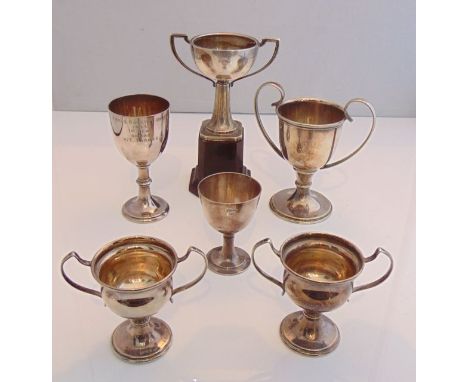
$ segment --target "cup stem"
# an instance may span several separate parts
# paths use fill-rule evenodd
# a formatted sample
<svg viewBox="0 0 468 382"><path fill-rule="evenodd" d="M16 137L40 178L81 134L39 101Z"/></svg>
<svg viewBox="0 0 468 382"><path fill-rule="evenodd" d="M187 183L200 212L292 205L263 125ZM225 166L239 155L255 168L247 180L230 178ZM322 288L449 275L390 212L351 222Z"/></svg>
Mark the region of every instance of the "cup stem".
<svg viewBox="0 0 468 382"><path fill-rule="evenodd" d="M219 133L228 133L234 131L235 129L230 108L230 83L227 81L217 81L215 88L215 97L214 102L213 113L208 125L207 128L214 132Z"/></svg>
<svg viewBox="0 0 468 382"><path fill-rule="evenodd" d="M149 165L138 165L138 177L136 181L139 187L138 198L143 201L145 205L150 205L154 204L151 198L151 194L150 185L152 181L149 175Z"/></svg>
<svg viewBox="0 0 468 382"><path fill-rule="evenodd" d="M304 317L309 320L317 320L321 318L322 314L323 313L317 312L316 312L308 310L304 310L303 313Z"/></svg>
<svg viewBox="0 0 468 382"><path fill-rule="evenodd" d="M149 324L150 320L150 316L147 316L147 317L131 319L130 320L133 326L145 326Z"/></svg>
<svg viewBox="0 0 468 382"><path fill-rule="evenodd" d="M296 175L297 177L295 182L296 188L296 192L298 197L304 197L309 194L309 192L312 182L312 178L314 174L314 172L310 173L306 173L296 170Z"/></svg>
<svg viewBox="0 0 468 382"><path fill-rule="evenodd" d="M232 262L234 261L235 252L234 245L234 234L223 234L223 239L224 239L223 243L222 252L222 256L223 258Z"/></svg>

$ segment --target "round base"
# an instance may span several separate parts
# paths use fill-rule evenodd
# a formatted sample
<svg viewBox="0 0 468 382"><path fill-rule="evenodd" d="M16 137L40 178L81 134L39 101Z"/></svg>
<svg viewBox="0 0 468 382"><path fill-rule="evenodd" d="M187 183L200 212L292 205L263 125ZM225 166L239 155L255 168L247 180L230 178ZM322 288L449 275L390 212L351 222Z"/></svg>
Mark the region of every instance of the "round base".
<svg viewBox="0 0 468 382"><path fill-rule="evenodd" d="M151 203L147 203L143 200L136 197L131 198L123 205L122 209L122 213L124 217L133 222L141 223L145 223L157 221L162 219L168 214L169 210L169 206L167 202L163 199L157 196L151 195Z"/></svg>
<svg viewBox="0 0 468 382"><path fill-rule="evenodd" d="M249 266L251 261L250 257L247 252L240 248L234 246L234 255L231 259L227 259L222 256L222 247L217 247L207 252L208 267L210 270L218 274L225 275L236 275L245 271Z"/></svg>
<svg viewBox="0 0 468 382"><path fill-rule="evenodd" d="M303 311L298 311L286 316L281 323L280 328L280 336L284 343L292 350L307 356L318 356L330 353L338 346L340 339L340 334L337 326L327 316L321 315L315 319L310 319L306 318Z"/></svg>
<svg viewBox="0 0 468 382"><path fill-rule="evenodd" d="M313 202L300 205L296 205L295 211L290 208L290 200L296 191L295 188L288 189L282 190L273 195L270 200L270 207L274 214L283 219L295 223L308 224L317 223L326 219L332 213L332 204L324 195L318 192L310 190L309 192L310 200L304 199L304 202Z"/></svg>
<svg viewBox="0 0 468 382"><path fill-rule="evenodd" d="M170 327L163 321L157 318L151 317L148 323L141 325L134 324L131 320L127 320L120 324L114 331L112 337L112 346L115 353L123 360L134 363L139 363L151 361L163 355L170 348L172 337L172 333Z"/></svg>

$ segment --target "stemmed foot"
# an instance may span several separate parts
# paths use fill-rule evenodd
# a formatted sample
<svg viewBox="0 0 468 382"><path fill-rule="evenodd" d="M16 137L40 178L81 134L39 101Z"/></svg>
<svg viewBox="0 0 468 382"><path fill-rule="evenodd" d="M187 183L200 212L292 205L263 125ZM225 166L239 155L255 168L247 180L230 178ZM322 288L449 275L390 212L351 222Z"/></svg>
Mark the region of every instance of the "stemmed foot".
<svg viewBox="0 0 468 382"><path fill-rule="evenodd" d="M324 220L332 213L332 204L324 195L316 191L310 190L311 183L311 179L314 173L304 173L296 170L297 175L296 188L282 190L273 195L270 200L270 208L276 215L283 219L296 223L301 223L305 224L316 223Z"/></svg>
<svg viewBox="0 0 468 382"><path fill-rule="evenodd" d="M172 333L170 327L163 321L154 317L146 317L141 319L133 319L127 320L120 324L114 331L112 337L112 345L113 349L118 356L126 361L134 363L148 362L163 355L170 348L172 337Z"/></svg>
<svg viewBox="0 0 468 382"><path fill-rule="evenodd" d="M249 266L251 261L248 253L242 249L234 246L234 234L224 234L224 242L222 247L217 247L211 250L207 253L208 267L213 272L224 275L234 275L244 272Z"/></svg>
<svg viewBox="0 0 468 382"><path fill-rule="evenodd" d="M291 349L304 355L313 356L318 356L330 353L338 346L340 339L339 329L334 322L327 317L320 313L303 311L299 311L290 314L283 319L280 326L280 336L284 343Z"/></svg>
<svg viewBox="0 0 468 382"><path fill-rule="evenodd" d="M122 206L122 214L131 221L139 223L145 223L157 221L162 219L169 213L169 205L165 200L157 196L151 195L150 186L152 180L149 176L149 166L139 166L139 175L137 181L136 181L139 186L139 195L130 199Z"/></svg>

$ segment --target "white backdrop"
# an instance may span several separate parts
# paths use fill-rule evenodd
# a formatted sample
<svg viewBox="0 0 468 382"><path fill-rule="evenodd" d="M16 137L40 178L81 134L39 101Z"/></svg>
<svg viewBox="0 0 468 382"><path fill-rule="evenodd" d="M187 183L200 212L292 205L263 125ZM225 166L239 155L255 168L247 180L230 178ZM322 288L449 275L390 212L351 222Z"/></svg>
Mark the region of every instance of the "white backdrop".
<svg viewBox="0 0 468 382"><path fill-rule="evenodd" d="M174 32L185 33L190 37L202 33L226 31L248 34L257 38L276 37L281 39L279 54L272 66L259 75L237 82L232 91L232 112L253 113L253 94L261 82L274 79L284 85L287 98L314 96L330 99L343 104L351 97L365 97L373 103L379 116L406 117L415 115L415 0L293 0L287 1L245 0L229 1L225 0L169 1L141 0L53 0L53 105L55 110L104 111L111 99L126 94L146 92L163 96L171 102L171 110L177 112L210 112L212 107L213 91L211 84L182 68L173 57L169 45L169 35ZM178 48L188 64L193 65L187 44L179 41ZM271 53L271 47L263 47L260 52L255 67L266 61ZM269 99L265 99L262 111L266 112Z"/></svg>

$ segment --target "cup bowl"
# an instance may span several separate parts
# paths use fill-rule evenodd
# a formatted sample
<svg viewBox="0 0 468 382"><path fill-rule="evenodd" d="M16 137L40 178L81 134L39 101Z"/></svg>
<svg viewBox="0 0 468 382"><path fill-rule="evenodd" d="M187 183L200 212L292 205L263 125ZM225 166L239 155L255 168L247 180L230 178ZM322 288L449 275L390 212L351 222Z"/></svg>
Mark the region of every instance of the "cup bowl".
<svg viewBox="0 0 468 382"><path fill-rule="evenodd" d="M153 95L139 94L120 97L111 101L108 107L114 140L117 147L124 157L133 164L139 166L148 166L155 160L164 149L165 144L167 140L169 127L169 102L163 98Z"/></svg>
<svg viewBox="0 0 468 382"><path fill-rule="evenodd" d="M139 318L156 314L172 295L172 276L177 266L177 256L175 250L168 244L158 239L149 237L127 237L108 244L97 253L92 262L91 269L93 276L101 286L102 297L106 305L116 314L125 318Z"/></svg>
<svg viewBox="0 0 468 382"><path fill-rule="evenodd" d="M349 242L337 236L320 233L306 233L295 237L285 242L280 250L281 254L281 260L284 266L283 283L285 291L294 302L303 309L318 312L326 312L337 308L347 301L352 292L354 279L359 275L364 265L363 257L359 249Z"/></svg>
<svg viewBox="0 0 468 382"><path fill-rule="evenodd" d="M260 43L257 39L244 35L232 33L214 33L193 37L190 42L192 54L196 65L203 74L212 79L218 81L233 81L247 74L251 68L255 61Z"/></svg>
<svg viewBox="0 0 468 382"><path fill-rule="evenodd" d="M280 146L284 157L293 166L296 171L301 171L307 173L314 173L325 165L330 159L337 145L342 126L346 118L343 110L340 106L327 101L309 98L304 98L295 100L288 101L278 106L277 110L277 114L279 121L279 128Z"/></svg>
<svg viewBox="0 0 468 382"><path fill-rule="evenodd" d="M256 180L249 176L240 173L228 172L224 172L211 175L203 179L198 186L198 192L203 209L204 214L209 223L213 228L222 233L236 233L241 230L249 223L253 216L257 207L261 191L261 186Z"/></svg>

